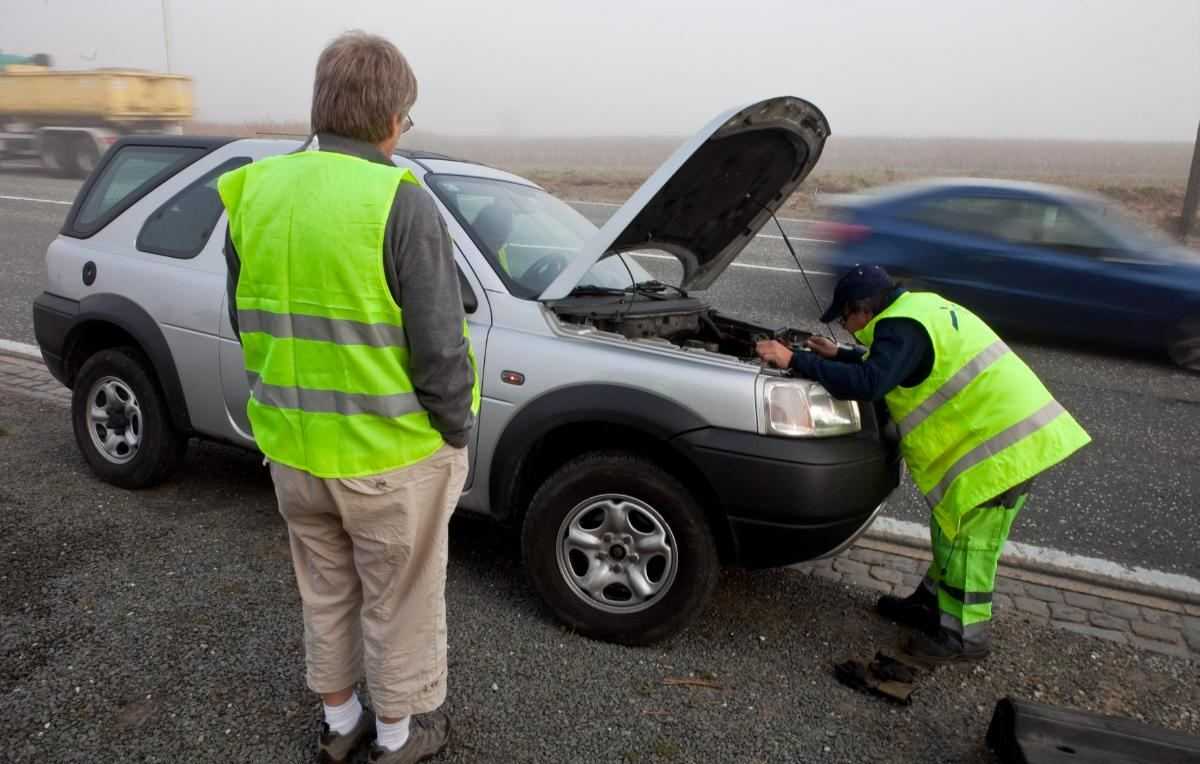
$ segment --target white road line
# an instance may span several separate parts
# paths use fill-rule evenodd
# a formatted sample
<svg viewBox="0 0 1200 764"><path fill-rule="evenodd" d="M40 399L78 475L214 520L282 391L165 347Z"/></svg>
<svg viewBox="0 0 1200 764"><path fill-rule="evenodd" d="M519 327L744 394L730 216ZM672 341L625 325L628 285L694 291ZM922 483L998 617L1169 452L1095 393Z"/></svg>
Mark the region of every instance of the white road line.
<svg viewBox="0 0 1200 764"><path fill-rule="evenodd" d="M616 208L623 205L619 203L602 202L579 200L563 200L572 205L581 205L605 207ZM782 222L786 222L805 223L810 224L824 222L812 219L777 218Z"/></svg>
<svg viewBox="0 0 1200 764"><path fill-rule="evenodd" d="M783 267L734 262L731 267L739 268L777 272L792 273L801 273L800 269ZM674 256L642 253L633 252L632 255L639 258L666 260L678 260ZM836 274L822 271L805 269L804 273L812 275L833 276Z"/></svg>
<svg viewBox="0 0 1200 764"><path fill-rule="evenodd" d="M41 353L38 347L30 344L2 339L0 339L0 352L5 352L39 361L43 361Z"/></svg>
<svg viewBox="0 0 1200 764"><path fill-rule="evenodd" d="M1023 561L1039 563L1052 568L1063 569L1085 576L1091 575L1165 589L1200 596L1200 580L1188 576L1149 569L1138 566L1129 566L1103 559L1071 554L1059 550L1018 542L1008 542L1001 561L1019 566ZM878 517L872 525L872 529L898 536L924 546L929 543L929 528L922 524L885 517Z"/></svg>
<svg viewBox="0 0 1200 764"><path fill-rule="evenodd" d="M818 243L826 244L835 243L833 240L828 240L813 238L808 238L796 236L789 236L788 239L792 241L796 241ZM782 241L785 240L783 236L768 234L757 234L755 238L764 238Z"/></svg>
<svg viewBox="0 0 1200 764"><path fill-rule="evenodd" d="M46 199L18 196L0 195L0 200L24 201L28 202L69 206L73 203L71 201L66 201Z"/></svg>

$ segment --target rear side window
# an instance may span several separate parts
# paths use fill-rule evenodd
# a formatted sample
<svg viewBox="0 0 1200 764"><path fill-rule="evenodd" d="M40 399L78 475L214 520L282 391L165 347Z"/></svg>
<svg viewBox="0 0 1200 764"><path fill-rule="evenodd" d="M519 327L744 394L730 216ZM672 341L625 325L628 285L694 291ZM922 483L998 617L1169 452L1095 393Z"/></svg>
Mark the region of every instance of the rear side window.
<svg viewBox="0 0 1200 764"><path fill-rule="evenodd" d="M144 252L182 259L192 258L200 253L208 241L224 209L217 190L217 184L221 175L251 162L249 157L239 157L227 161L203 176L174 196L148 217L137 238L137 249Z"/></svg>
<svg viewBox="0 0 1200 764"><path fill-rule="evenodd" d="M941 229L984 236L1023 245L1050 247L1067 251L1088 251L1113 246L1113 242L1095 226L1061 205L1034 199L973 197L959 197L933 200L919 204L901 215L906 219Z"/></svg>
<svg viewBox="0 0 1200 764"><path fill-rule="evenodd" d="M1012 226L1014 221L1026 218L1023 201L1014 199L979 197L950 197L921 202L901 214L902 218L937 228L998 238L1007 238L1002 233L1004 229Z"/></svg>
<svg viewBox="0 0 1200 764"><path fill-rule="evenodd" d="M204 149L195 147L153 146L134 146L122 147L106 164L101 174L91 186L74 222L74 228L84 235L89 235L97 231L155 187L205 153Z"/></svg>

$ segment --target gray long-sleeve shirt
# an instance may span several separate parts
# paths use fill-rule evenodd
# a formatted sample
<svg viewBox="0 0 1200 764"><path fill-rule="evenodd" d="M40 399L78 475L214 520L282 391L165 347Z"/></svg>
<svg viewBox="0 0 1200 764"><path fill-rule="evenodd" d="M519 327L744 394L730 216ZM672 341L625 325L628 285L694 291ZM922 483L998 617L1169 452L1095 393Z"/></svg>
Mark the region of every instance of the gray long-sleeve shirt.
<svg viewBox="0 0 1200 764"><path fill-rule="evenodd" d="M432 197L425 189L410 183L399 184L388 220L381 254L389 290L403 312L410 359L409 375L420 404L427 410L431 423L449 445L459 448L466 446L474 422L471 408L474 373L462 329L465 316L459 278L449 233ZM338 152L382 164L393 165L374 145L325 133L317 135L319 150ZM230 320L236 335L238 331L236 293L241 261L227 230L225 252L228 269L227 289Z"/></svg>

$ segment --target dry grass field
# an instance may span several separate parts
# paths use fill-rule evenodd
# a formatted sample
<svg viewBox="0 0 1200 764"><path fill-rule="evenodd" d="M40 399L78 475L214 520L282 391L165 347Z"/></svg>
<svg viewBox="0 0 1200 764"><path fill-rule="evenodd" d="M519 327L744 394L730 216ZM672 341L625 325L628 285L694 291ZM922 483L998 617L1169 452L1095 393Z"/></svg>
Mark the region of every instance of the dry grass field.
<svg viewBox="0 0 1200 764"><path fill-rule="evenodd" d="M965 176L1032 180L1082 189L1108 196L1145 221L1173 231L1178 223L1193 147L1185 143L1162 143L841 137L832 135L816 172L783 208L791 215L819 215L819 194L853 192L889 183L935 176ZM683 138L564 138L518 139L440 135L419 130L404 138L403 145L465 157L527 176L563 198L618 202L625 200L677 146ZM205 134L265 135L271 134L304 135L307 125L270 123L237 125L193 123L187 131Z"/></svg>

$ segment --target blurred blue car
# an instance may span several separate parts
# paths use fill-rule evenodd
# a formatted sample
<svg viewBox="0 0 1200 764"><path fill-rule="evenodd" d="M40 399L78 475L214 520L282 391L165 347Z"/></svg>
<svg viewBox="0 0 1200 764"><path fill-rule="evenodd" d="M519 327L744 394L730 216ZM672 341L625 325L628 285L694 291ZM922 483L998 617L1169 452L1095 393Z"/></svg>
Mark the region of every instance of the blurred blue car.
<svg viewBox="0 0 1200 764"><path fill-rule="evenodd" d="M930 289L966 306L998 325L1068 338L1167 351L1178 365L1200 372L1200 253L1176 244L1161 233L1131 219L1108 200L1072 190L1033 183L954 178L889 186L866 193L828 197L830 221L821 227L821 237L835 243L822 249L816 259L839 273L857 263L878 263L916 289Z"/></svg>

